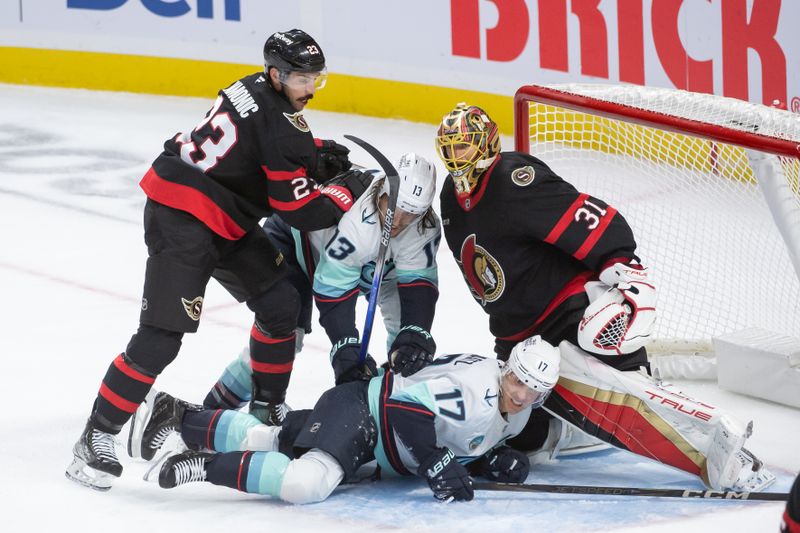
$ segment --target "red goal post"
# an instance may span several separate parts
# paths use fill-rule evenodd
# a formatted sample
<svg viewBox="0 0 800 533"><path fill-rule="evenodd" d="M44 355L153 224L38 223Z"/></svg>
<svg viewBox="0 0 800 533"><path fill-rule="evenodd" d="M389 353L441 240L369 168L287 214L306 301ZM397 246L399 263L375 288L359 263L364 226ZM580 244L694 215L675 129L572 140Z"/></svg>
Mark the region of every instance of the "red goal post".
<svg viewBox="0 0 800 533"><path fill-rule="evenodd" d="M515 95L515 149L536 155L580 190L602 198L618 208L633 227L643 262L652 268L659 291L656 352L710 351L711 338L753 326L800 338L800 114L724 97L669 89L623 85L570 84L549 86L523 85ZM754 164L745 148L768 154L778 175L767 180L766 171L753 172Z"/></svg>

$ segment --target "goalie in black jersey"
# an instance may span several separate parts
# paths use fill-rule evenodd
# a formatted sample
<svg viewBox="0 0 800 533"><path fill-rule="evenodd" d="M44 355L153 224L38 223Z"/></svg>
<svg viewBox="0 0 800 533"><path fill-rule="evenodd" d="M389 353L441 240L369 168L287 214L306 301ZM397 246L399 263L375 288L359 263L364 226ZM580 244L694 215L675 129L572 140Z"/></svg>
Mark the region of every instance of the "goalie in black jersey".
<svg viewBox="0 0 800 533"><path fill-rule="evenodd" d="M289 225L308 231L334 226L369 184L372 177L353 170L335 185L319 186L350 166L347 149L333 141L314 139L301 111L326 81L325 59L319 44L303 31L296 29L271 35L264 44L265 71L249 75L221 90L210 111L193 129L172 136L140 183L147 197L144 213L145 240L148 253L139 328L124 352L114 359L103 380L86 426L74 448L74 460L65 473L69 478L102 491L123 471L115 451L115 437L143 400L159 374L177 356L183 335L198 330L206 285L212 276L256 314L249 341L254 368L251 413L266 415L283 402L294 357L294 331L299 311L299 296L285 277L283 258L257 223L263 218L277 212Z"/></svg>
<svg viewBox="0 0 800 533"><path fill-rule="evenodd" d="M649 271L638 260L633 232L621 213L601 199L578 191L537 158L522 152L501 152L498 128L482 108L461 103L441 120L436 139L438 153L449 173L441 193L441 218L446 241L474 297L489 316L489 328L494 337L497 356L505 361L516 342L536 334L562 351L562 377L545 407L559 419L533 414L525 431L509 443L519 449L532 450L548 447L557 450L567 422L598 439L699 476L709 487L759 490L775 479L753 455L741 448L751 429L720 409L694 401L676 391L663 388L638 369L648 366L646 350L655 318L656 290Z"/></svg>

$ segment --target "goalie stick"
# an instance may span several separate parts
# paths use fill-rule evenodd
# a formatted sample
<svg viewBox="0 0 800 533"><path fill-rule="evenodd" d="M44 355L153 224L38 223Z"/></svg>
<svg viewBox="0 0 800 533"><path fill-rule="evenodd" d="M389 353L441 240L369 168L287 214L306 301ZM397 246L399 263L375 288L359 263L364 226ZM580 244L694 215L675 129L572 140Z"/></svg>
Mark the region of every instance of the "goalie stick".
<svg viewBox="0 0 800 533"><path fill-rule="evenodd" d="M720 500L748 500L771 501L788 501L789 493L761 492L748 492L678 489L638 488L599 486L566 485L544 484L521 484L493 482L475 482L474 490L548 493L615 496L665 497L680 498L694 498Z"/></svg>
<svg viewBox="0 0 800 533"><path fill-rule="evenodd" d="M383 170L389 183L389 196L387 210L383 222L382 233L374 271L366 317L363 333L361 339L361 349L358 364L363 364L366 359L374 317L378 294L382 280L384 265L396 208L399 188L399 177L397 171L386 157L373 146L359 138L351 135L344 135L345 138L359 145L375 159Z"/></svg>

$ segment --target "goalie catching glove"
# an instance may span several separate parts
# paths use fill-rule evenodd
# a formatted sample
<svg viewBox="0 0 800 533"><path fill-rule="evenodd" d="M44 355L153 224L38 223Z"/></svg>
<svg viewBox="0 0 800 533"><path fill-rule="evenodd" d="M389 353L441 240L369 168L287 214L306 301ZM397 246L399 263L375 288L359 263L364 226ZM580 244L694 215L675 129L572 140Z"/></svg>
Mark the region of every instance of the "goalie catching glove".
<svg viewBox="0 0 800 533"><path fill-rule="evenodd" d="M633 353L650 342L655 320L656 289L650 280L648 269L634 262L628 264L622 263L615 263L603 270L599 276L600 282L588 282L584 287L590 302L578 327L578 341L581 348L592 353L603 355L619 355Z"/></svg>
<svg viewBox="0 0 800 533"><path fill-rule="evenodd" d="M389 358L392 370L396 373L400 373L403 377L407 377L419 371L433 361L436 344L429 332L417 326L406 326L400 330L392 345Z"/></svg>

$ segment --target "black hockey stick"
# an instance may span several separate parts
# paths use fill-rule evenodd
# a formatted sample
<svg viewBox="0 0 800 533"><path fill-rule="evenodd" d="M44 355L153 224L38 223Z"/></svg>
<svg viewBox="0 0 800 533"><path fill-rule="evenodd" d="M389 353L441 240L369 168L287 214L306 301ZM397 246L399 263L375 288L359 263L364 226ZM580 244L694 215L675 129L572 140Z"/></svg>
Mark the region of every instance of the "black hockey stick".
<svg viewBox="0 0 800 533"><path fill-rule="evenodd" d="M526 492L591 495L620 496L667 497L676 498L693 498L723 500L787 501L789 493L761 492L747 492L677 489L630 488L624 487L541 484L524 484L489 482L475 482L474 490Z"/></svg>
<svg viewBox="0 0 800 533"><path fill-rule="evenodd" d="M359 356L359 365L363 364L366 359L374 317L378 294L382 280L385 260L395 213L399 188L399 179L398 172L387 158L373 146L363 140L351 135L344 135L345 138L359 145L375 159L384 171L389 184L389 196L387 208L383 223L382 233L372 281L365 323L361 341L361 350Z"/></svg>

